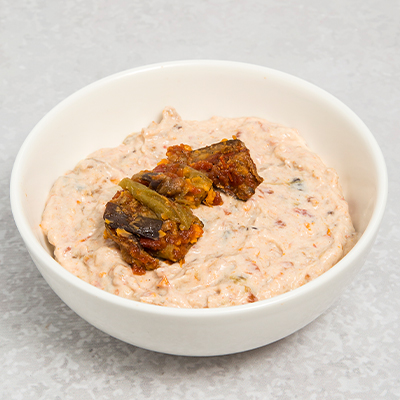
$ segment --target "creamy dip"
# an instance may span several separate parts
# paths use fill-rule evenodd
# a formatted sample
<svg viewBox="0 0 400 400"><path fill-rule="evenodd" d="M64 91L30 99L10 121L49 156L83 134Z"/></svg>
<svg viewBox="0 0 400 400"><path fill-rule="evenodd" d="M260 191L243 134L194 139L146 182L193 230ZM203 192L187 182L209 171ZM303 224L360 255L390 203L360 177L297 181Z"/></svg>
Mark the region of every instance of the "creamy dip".
<svg viewBox="0 0 400 400"><path fill-rule="evenodd" d="M246 117L233 119L214 117L206 121L183 121L174 108L165 108L160 124L153 122L148 128L131 135L118 147L96 151L55 182L46 205L41 226L49 241L54 247L55 259L68 271L96 287L125 298L152 304L174 307L193 308L220 307L243 304L270 298L294 289L321 275L339 261L354 244L355 233L335 170L326 167L319 157L310 151L296 130L257 118ZM159 268L142 275L134 275L130 266L124 262L117 246L112 240L103 238L105 205L120 188L116 183L144 169L152 169L165 155L168 146L184 143L195 149L215 143L233 136L244 142L264 181L249 200L244 202L222 194L224 205L211 207L201 206L193 211L204 224L204 234L186 255L184 262L171 264L161 262Z"/></svg>

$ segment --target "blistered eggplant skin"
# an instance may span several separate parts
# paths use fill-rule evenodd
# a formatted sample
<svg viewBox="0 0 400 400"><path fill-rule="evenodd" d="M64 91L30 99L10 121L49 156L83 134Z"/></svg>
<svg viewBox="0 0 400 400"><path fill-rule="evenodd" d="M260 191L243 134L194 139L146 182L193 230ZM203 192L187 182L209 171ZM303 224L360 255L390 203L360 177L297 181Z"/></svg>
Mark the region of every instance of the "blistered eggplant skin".
<svg viewBox="0 0 400 400"><path fill-rule="evenodd" d="M175 199L175 198L183 193L186 193L186 183L184 179L176 175L170 174L166 174L165 172L153 171L142 171L132 176L132 180L143 184L147 186L151 189L164 196Z"/></svg>
<svg viewBox="0 0 400 400"><path fill-rule="evenodd" d="M146 170L138 173L132 176L131 180L141 183L160 194L167 197L180 204L186 205L191 208L197 208L203 203L210 206L223 204L219 194L213 190L213 183L205 174L186 165L175 163L161 163L151 171Z"/></svg>
<svg viewBox="0 0 400 400"><path fill-rule="evenodd" d="M119 247L123 260L127 263L131 265L133 273L138 275L142 275L146 273L146 270L153 270L159 267L159 260L153 257L145 251L139 241L139 238L135 235L121 229L113 229L106 225L104 236L106 238L112 239Z"/></svg>
<svg viewBox="0 0 400 400"><path fill-rule="evenodd" d="M197 222L193 223L188 230L181 230L176 222L170 220L163 223L162 231L166 234L157 240L152 240L144 238L140 238L140 243L145 250L152 256L175 262L182 260L190 249L203 234L203 226Z"/></svg>
<svg viewBox="0 0 400 400"><path fill-rule="evenodd" d="M119 246L123 260L131 265L135 274L143 274L147 270L153 270L159 266L159 258L175 262L180 261L203 233L203 224L188 208L173 204L172 211L174 219L168 218L164 211L164 207L169 206L171 202L166 198L160 200L160 196L156 192L155 201L152 192L149 204L156 209L156 211L136 199L129 190L120 190L106 205L103 217L105 224L105 237L113 240ZM143 185L134 183L135 190L141 190ZM140 197L147 201L147 197L141 193ZM165 201L160 209L158 201ZM189 224L188 229L181 228L184 224ZM126 180L123 186L129 186ZM156 215L159 211L161 216ZM145 192L151 189L146 188Z"/></svg>
<svg viewBox="0 0 400 400"><path fill-rule="evenodd" d="M120 205L112 202L108 202L105 209L104 218L108 227L112 229L123 229L131 233L151 239L159 239L159 232L161 229L163 222L162 220L141 215L134 215L131 213L124 212Z"/></svg>
<svg viewBox="0 0 400 400"><path fill-rule="evenodd" d="M218 189L241 200L246 201L255 193L255 190L264 179L258 175L256 167L250 155L249 151L242 141L235 139L223 141L206 147L195 150L186 145L172 146L167 149L167 157L170 162L183 164L202 172L209 178Z"/></svg>
<svg viewBox="0 0 400 400"><path fill-rule="evenodd" d="M160 231L163 224L162 220L157 219L156 215L150 210L134 199L132 195L127 191L121 190L114 195L113 199L106 204L105 210L103 217L105 224L105 230L104 237L111 239L119 246L123 260L131 265L132 269L135 274L144 274L146 270L153 270L159 266L159 260L153 257L144 250L139 241L139 237L146 237L150 240L157 240L160 236Z"/></svg>

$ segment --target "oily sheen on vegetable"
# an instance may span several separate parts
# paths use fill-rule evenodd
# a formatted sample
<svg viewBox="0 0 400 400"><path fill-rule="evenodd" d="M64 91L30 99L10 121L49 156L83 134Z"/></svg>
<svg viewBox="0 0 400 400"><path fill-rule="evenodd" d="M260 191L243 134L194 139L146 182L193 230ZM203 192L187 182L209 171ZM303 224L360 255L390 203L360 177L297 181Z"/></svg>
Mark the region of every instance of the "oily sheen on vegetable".
<svg viewBox="0 0 400 400"><path fill-rule="evenodd" d="M173 262L182 261L192 245L203 235L203 224L192 212L188 206L196 209L203 202L208 206L223 204L221 197L213 188L213 184L219 189L242 200L248 200L263 179L257 174L257 170L248 150L242 142L236 139L222 142L194 151L187 145L174 146L167 149L168 159L163 159L153 171L140 171L131 178L125 178L118 183L124 190L119 192L107 203L103 217L105 221L105 238L111 239L118 244L124 261L131 265L134 273L143 275L146 270L152 270L158 267L158 258Z"/></svg>

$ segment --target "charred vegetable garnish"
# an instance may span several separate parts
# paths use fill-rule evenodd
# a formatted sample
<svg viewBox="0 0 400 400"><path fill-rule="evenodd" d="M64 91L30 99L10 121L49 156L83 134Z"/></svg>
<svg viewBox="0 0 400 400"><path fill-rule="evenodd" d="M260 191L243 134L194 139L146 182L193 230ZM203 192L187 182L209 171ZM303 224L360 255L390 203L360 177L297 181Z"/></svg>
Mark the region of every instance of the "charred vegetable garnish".
<svg viewBox="0 0 400 400"><path fill-rule="evenodd" d="M246 202L254 193L256 188L263 180L257 173L255 165L250 156L249 151L239 139L225 141L193 151L188 145L171 146L167 150L167 159L163 160L151 171L142 171L129 178L124 178L119 184L123 190L116 193L112 200L107 203L103 217L105 222L105 238L111 238L119 247L124 261L131 265L134 273L143 275L146 270L153 270L159 266L159 259L175 262L182 260L192 246L203 235L203 224L193 213L190 208L197 208L202 204L213 206L222 204L221 196L213 187Z"/></svg>
<svg viewBox="0 0 400 400"><path fill-rule="evenodd" d="M153 190L162 195L172 199L177 203L186 205L192 208L197 208L202 203L210 206L223 204L220 194L213 189L213 182L205 174L186 165L175 163L162 162L155 168L151 171L142 171L132 177L133 180L143 184Z"/></svg>
<svg viewBox="0 0 400 400"><path fill-rule="evenodd" d="M174 203L144 186L127 178L119 183L125 190L117 192L113 199L107 203L103 218L106 226L105 237L111 239L119 245L123 259L132 266L135 273L142 274L147 270L153 270L159 266L159 258L165 259L174 262L181 260L190 248L203 234L202 223L187 207Z"/></svg>
<svg viewBox="0 0 400 400"><path fill-rule="evenodd" d="M160 218L164 220L166 219L170 219L177 223L181 229L188 229L197 218L193 214L190 209L182 205L177 204L156 192L137 182L133 181L129 178L125 178L118 184L123 188L129 191L134 198L149 208Z"/></svg>
<svg viewBox="0 0 400 400"><path fill-rule="evenodd" d="M157 268L159 263L158 260L149 255L139 243L140 236L138 230L142 228L152 232L152 237L159 238L160 232L163 222L157 219L156 215L149 209L134 199L132 195L127 191L119 191L107 205L103 216L106 228L104 234L105 238L109 238L118 244L123 260L132 266L133 272L137 274L144 274L146 270L151 270ZM148 224L148 219L152 219L152 224ZM142 223L137 223L140 219Z"/></svg>
<svg viewBox="0 0 400 400"><path fill-rule="evenodd" d="M246 201L254 194L257 187L263 180L258 174L254 163L247 148L242 141L236 139L220 142L197 150L193 150L187 145L172 146L167 149L167 156L169 161L173 163L178 163L189 166L207 175L212 181L216 188L220 189L227 194L236 196L240 200Z"/></svg>

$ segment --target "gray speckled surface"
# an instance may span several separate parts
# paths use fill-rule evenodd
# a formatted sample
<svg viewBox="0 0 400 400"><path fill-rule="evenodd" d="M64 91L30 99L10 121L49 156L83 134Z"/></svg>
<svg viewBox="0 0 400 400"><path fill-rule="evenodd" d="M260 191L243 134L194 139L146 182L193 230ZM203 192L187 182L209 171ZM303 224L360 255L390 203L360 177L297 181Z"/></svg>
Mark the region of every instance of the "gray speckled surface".
<svg viewBox="0 0 400 400"><path fill-rule="evenodd" d="M280 1L276 0L142 1L135 0L46 2L42 0L18 1L0 0L0 269L0 399L8 399L270 399L400 399L400 284L399 251L400 247L399 208L400 149L398 109L400 102L400 2L396 0ZM254 63L282 70L313 82L335 95L353 109L371 129L382 149L388 165L390 189L387 210L379 236L361 272L353 283L327 312L305 328L287 338L266 347L237 355L209 358L188 358L163 355L136 348L112 338L89 325L64 305L43 280L30 258L14 225L9 202L9 182L13 161L25 137L42 116L65 97L88 83L121 70L156 62L191 58L225 59Z"/></svg>

